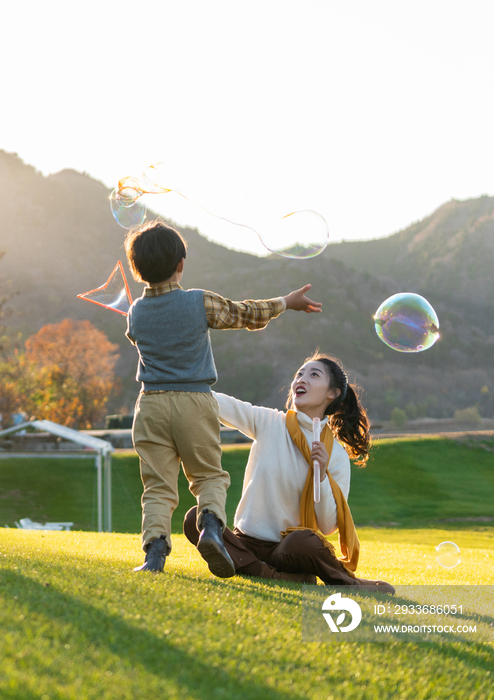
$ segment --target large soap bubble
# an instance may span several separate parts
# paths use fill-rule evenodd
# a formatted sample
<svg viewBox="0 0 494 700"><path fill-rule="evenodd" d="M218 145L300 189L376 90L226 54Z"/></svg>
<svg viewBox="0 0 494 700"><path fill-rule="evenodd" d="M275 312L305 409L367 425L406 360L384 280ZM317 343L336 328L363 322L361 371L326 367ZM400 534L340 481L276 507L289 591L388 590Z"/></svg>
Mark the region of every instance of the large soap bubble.
<svg viewBox="0 0 494 700"><path fill-rule="evenodd" d="M427 300L418 294L410 293L400 293L392 296L383 302L374 315L376 333L386 345L399 352L408 352L412 353L421 352L431 347L439 339L439 322L436 312Z"/></svg>
<svg viewBox="0 0 494 700"><path fill-rule="evenodd" d="M142 195L175 193L195 207L199 208L222 222L226 222L233 227L248 229L256 234L267 250L283 257L300 259L313 257L320 254L326 247L329 241L328 225L324 218L315 211L307 210L296 211L265 224L259 224L260 217L254 212L249 199L240 187L230 180L221 183L207 174L197 172L180 164L159 162L150 166L140 176L129 176L122 178L110 197L111 211L116 221L124 228L130 229L141 224L146 216L146 206L139 201Z"/></svg>

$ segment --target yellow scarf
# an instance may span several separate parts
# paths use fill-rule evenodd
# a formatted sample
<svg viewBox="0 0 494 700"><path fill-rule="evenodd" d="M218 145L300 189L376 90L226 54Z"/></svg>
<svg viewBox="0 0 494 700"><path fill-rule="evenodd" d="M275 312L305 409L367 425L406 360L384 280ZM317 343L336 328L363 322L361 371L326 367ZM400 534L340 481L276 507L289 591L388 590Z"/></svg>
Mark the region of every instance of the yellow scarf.
<svg viewBox="0 0 494 700"><path fill-rule="evenodd" d="M290 409L286 416L286 426L293 441L303 455L308 464L309 468L300 503L300 527L290 528L280 534L284 537L294 530L310 529L318 535L325 545L334 553L334 547L318 529L313 496L313 464L309 447L306 439L299 425L296 412ZM360 546L356 531L348 504L339 486L330 473L329 469L325 469L337 507L337 517L339 544L343 557L338 559L349 573L354 576L358 563ZM321 440L324 444L330 458L333 445L333 435L328 422L321 433Z"/></svg>

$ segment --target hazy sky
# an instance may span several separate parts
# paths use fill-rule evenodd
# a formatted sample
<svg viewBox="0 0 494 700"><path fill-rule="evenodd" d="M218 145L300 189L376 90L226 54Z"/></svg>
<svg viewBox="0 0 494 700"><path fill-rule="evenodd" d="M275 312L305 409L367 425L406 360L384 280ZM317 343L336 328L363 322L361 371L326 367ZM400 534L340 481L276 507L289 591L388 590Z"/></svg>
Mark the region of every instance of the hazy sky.
<svg viewBox="0 0 494 700"><path fill-rule="evenodd" d="M231 181L243 188L262 215L281 215L297 209L314 209L327 220L332 240L359 239L388 235L425 216L453 197L462 199L494 192L494 99L492 90L494 3L489 0L385 0L344 2L333 0L211 0L90 1L77 3L29 0L23 3L10 2L2 12L2 109L0 115L0 149L13 151L45 174L68 168L84 171L112 188L123 175L140 173L151 162L177 160L208 174L208 187L216 189L215 209L233 207ZM180 223L197 224L212 238L216 227L204 221L193 207L178 209L163 197L164 212ZM255 251L255 237L232 228L227 244Z"/></svg>

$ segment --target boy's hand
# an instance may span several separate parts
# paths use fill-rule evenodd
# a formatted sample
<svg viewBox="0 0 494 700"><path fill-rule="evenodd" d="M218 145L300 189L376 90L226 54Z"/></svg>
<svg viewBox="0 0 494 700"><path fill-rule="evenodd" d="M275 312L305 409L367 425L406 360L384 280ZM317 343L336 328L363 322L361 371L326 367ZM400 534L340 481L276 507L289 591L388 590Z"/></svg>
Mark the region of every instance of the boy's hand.
<svg viewBox="0 0 494 700"><path fill-rule="evenodd" d="M284 297L286 304L286 308L297 311L303 310L307 313L318 312L322 311L322 303L313 301L304 295L311 287L310 283L298 290L292 292L288 295Z"/></svg>

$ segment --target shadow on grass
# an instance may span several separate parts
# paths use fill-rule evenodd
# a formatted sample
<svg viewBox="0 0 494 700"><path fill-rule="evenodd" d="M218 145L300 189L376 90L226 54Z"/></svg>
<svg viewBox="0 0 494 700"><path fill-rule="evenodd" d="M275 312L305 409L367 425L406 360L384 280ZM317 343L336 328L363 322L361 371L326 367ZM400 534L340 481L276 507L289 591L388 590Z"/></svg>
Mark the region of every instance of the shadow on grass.
<svg viewBox="0 0 494 700"><path fill-rule="evenodd" d="M77 642L86 652L89 644L96 650L103 647L122 661L128 672L140 668L162 680L176 684L195 697L210 700L212 689L222 689L226 697L238 699L265 698L272 700L286 700L286 694L275 690L251 678L247 679L229 674L203 660L198 659L196 650L192 649L188 652L152 632L131 624L114 614L110 614L91 604L35 581L21 574L5 570L1 575L2 594L14 593L19 596L19 602L29 609L30 614L46 616L66 629L69 624L77 638ZM29 660L29 673L38 676L58 676L58 683L63 684L62 674L54 672L52 665L30 655ZM5 635L9 628L15 629L18 621L11 620L2 628ZM20 692L9 697L30 700L30 691L20 695ZM290 697L302 700L304 696L292 693ZM58 640L54 639L54 644L58 644Z"/></svg>
<svg viewBox="0 0 494 700"><path fill-rule="evenodd" d="M469 666L473 666L477 669L481 669L491 673L494 667L494 650L492 646L488 647L484 645L476 643L469 644L459 643L452 646L434 642L427 646L432 650L446 657L454 659L455 662L462 662ZM471 663L473 654L475 654L475 664Z"/></svg>

